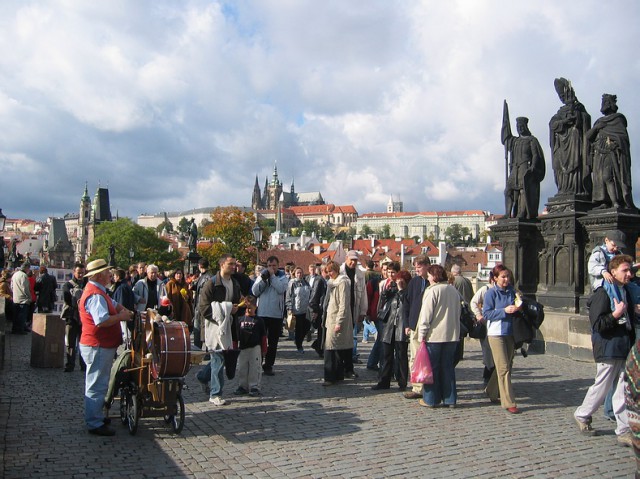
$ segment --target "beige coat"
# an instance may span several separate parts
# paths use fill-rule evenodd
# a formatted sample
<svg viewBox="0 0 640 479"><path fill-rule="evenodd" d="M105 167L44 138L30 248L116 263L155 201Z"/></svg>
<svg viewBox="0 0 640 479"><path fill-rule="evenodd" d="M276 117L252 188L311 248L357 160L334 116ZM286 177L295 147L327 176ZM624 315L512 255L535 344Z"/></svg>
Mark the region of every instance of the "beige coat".
<svg viewBox="0 0 640 479"><path fill-rule="evenodd" d="M437 283L428 287L424 292L422 304L418 321L418 337L420 341L426 340L428 342L438 343L459 341L460 332L461 296L453 286L446 283Z"/></svg>
<svg viewBox="0 0 640 479"><path fill-rule="evenodd" d="M332 279L327 282L327 294L329 298L327 306L326 319L326 327L325 350L340 350L353 348L353 324L350 305L350 279L345 275L340 275L336 279ZM340 332L335 332L335 326L340 324Z"/></svg>

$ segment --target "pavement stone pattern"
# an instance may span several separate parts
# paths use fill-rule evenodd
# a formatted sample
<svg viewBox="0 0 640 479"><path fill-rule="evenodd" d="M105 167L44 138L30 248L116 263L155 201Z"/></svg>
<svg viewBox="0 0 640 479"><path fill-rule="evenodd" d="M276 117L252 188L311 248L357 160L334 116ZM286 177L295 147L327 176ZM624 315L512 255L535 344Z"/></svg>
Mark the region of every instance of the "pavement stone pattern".
<svg viewBox="0 0 640 479"><path fill-rule="evenodd" d="M617 444L613 423L605 420L600 409L592 421L599 434L594 437L581 436L572 415L592 381L596 365L549 355L516 356L512 381L521 415L511 415L489 402L483 393L480 345L474 340L465 341L465 359L457 366L458 409L422 409L416 400L405 400L395 385L388 391L370 391L378 375L361 364L355 367L361 377L330 388L322 387L322 362L308 346L304 355L296 352L292 341L281 339L273 377L263 376L261 398L233 396L238 381L227 381L223 394L231 403L220 408L210 404L195 378L196 366L187 374L185 391L186 417L183 433L174 436L161 418L141 418L137 434L132 437L119 421L117 399L110 413L118 435L107 438L89 435L83 424L83 398L84 376L78 369L70 374L58 369L36 369L29 367L31 336L8 335L5 368L0 373L0 478L199 478L254 477L258 478L391 477L466 478L610 478L633 477L635 463L632 450ZM357 345L364 361L372 343Z"/></svg>

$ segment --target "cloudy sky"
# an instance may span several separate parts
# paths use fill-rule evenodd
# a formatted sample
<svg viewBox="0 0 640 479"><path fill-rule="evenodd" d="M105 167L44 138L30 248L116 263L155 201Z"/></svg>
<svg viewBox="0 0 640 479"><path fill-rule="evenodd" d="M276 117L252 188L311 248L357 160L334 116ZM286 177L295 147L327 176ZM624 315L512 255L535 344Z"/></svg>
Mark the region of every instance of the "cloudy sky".
<svg viewBox="0 0 640 479"><path fill-rule="evenodd" d="M4 0L0 3L0 207L8 217L39 219L76 211L86 181L92 197L98 185L109 186L113 211L125 216L219 205L249 206L256 174L261 187L275 164L287 191L293 178L297 192L320 191L327 202L354 205L360 214L384 210L390 194L404 201L406 211L479 209L503 213L504 153L500 140L502 101L508 100L514 133L516 116L528 116L530 129L544 147L548 170L541 195L544 200L557 192L550 166L548 121L561 105L552 84L555 77L567 77L594 120L598 118L602 92L617 94L620 111L628 117L632 154L640 150L640 55L640 3L635 0L529 1L449 0L445 1L375 0L136 1ZM633 160L634 187L638 188L640 161Z"/></svg>

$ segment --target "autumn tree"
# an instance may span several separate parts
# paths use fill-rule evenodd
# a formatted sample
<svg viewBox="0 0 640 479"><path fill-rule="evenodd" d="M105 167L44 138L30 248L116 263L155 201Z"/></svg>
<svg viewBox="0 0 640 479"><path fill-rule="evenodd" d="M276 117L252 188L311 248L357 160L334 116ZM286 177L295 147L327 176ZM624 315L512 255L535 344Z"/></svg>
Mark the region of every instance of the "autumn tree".
<svg viewBox="0 0 640 479"><path fill-rule="evenodd" d="M169 243L165 239L159 238L153 229L141 227L128 218L121 218L112 222L103 222L97 226L90 261L100 258L109 259L109 246L114 245L116 264L120 267L127 267L131 261L128 251L133 250L135 262L142 261L155 264L162 270L171 269L177 266L180 262L180 255L178 251L169 251Z"/></svg>
<svg viewBox="0 0 640 479"><path fill-rule="evenodd" d="M218 207L211 214L211 222L202 228L201 237L213 240L213 243L198 246L198 252L209 260L211 264L217 264L219 257L224 253L231 253L238 259L248 262L254 260L255 250L252 244L253 240L252 230L256 222L254 212L246 212L236 207Z"/></svg>

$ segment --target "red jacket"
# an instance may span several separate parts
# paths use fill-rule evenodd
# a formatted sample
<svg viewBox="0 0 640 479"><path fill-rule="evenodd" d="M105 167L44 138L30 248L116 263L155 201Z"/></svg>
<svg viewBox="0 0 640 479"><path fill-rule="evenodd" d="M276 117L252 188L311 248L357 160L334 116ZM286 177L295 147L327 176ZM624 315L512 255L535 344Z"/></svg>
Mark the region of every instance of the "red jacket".
<svg viewBox="0 0 640 479"><path fill-rule="evenodd" d="M88 312L85 307L86 302L90 296L97 294L103 296L107 303L110 315L115 315L117 312L110 297L101 289L89 281L84 289L82 296L79 302L79 310L82 327L82 332L80 344L93 347L116 348L121 344L122 340L121 328L119 323L106 327L99 328L95 323L92 317Z"/></svg>

